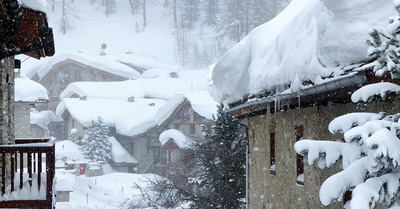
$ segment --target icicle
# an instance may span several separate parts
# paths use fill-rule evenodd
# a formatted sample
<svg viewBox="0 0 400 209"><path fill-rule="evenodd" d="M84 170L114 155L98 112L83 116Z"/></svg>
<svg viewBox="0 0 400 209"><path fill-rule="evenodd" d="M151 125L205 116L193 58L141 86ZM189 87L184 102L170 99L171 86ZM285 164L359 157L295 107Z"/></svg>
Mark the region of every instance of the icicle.
<svg viewBox="0 0 400 209"><path fill-rule="evenodd" d="M268 120L270 117L270 103L268 102L267 105L267 107L266 114Z"/></svg>
<svg viewBox="0 0 400 209"><path fill-rule="evenodd" d="M299 90L298 99L298 106L299 116L301 113L301 94Z"/></svg>

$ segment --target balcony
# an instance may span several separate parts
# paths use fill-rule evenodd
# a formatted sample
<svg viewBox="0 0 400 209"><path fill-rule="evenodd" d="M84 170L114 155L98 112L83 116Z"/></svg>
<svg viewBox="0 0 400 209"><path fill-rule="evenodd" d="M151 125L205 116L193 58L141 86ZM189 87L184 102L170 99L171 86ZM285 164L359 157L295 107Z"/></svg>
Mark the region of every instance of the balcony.
<svg viewBox="0 0 400 209"><path fill-rule="evenodd" d="M53 184L55 173L55 151L54 140L48 139L30 139L16 139L16 143L11 145L0 145L0 174L1 178L0 199L0 208L41 208L52 209L54 208L53 197Z"/></svg>

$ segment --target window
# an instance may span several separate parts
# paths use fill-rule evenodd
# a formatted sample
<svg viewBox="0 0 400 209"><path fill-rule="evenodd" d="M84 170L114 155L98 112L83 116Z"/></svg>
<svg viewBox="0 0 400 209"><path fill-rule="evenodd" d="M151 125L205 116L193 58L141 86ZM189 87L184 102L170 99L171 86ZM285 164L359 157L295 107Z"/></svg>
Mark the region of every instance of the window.
<svg viewBox="0 0 400 209"><path fill-rule="evenodd" d="M270 174L276 175L275 158L275 127L270 127Z"/></svg>
<svg viewBox="0 0 400 209"><path fill-rule="evenodd" d="M304 157L298 154L297 155L296 164L297 172L296 170L297 176L297 177L296 181L298 185L304 185ZM299 125L301 126L295 126L295 131L296 141L299 141L303 137L304 129L303 125Z"/></svg>

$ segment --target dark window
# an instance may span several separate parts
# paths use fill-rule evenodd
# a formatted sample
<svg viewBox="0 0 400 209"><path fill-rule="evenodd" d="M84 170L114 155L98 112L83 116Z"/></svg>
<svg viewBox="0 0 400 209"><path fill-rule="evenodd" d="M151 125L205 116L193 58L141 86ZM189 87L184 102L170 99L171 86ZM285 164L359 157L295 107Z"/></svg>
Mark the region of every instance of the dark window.
<svg viewBox="0 0 400 209"><path fill-rule="evenodd" d="M275 158L275 128L272 128L271 126L270 131L270 173L274 175L276 175Z"/></svg>
<svg viewBox="0 0 400 209"><path fill-rule="evenodd" d="M297 172L297 184L302 185L304 185L304 157L301 155L297 154L296 164ZM301 126L295 126L295 131L296 141L299 141L303 137L304 129L303 125L299 125Z"/></svg>

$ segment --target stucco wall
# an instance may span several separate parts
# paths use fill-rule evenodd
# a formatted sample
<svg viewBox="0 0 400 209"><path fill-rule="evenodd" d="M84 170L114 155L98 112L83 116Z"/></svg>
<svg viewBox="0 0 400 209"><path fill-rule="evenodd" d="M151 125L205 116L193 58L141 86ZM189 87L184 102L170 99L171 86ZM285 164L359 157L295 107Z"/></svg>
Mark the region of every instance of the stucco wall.
<svg viewBox="0 0 400 209"><path fill-rule="evenodd" d="M249 148L250 152L249 161L249 182L250 208L258 209L265 208L291 208L295 209L312 208L342 208L342 203L334 203L328 206L322 206L319 200L319 187L327 177L339 170L340 161L332 168L320 170L316 165L309 166L306 162L304 166L304 186L297 185L296 180L297 176L296 171L296 153L293 147L296 140L294 128L298 125L304 125L304 131L303 139L334 140L340 140L343 136L339 134L333 135L328 130L328 125L331 120L341 115L352 112L386 112L390 114L400 112L400 108L399 99L387 102L375 102L367 105L363 104L337 104L329 106L315 106L304 108L291 110L281 111L274 113L260 115L248 118L249 136ZM270 173L270 135L269 130L271 126L275 126L275 153L276 175Z"/></svg>
<svg viewBox="0 0 400 209"><path fill-rule="evenodd" d="M15 134L17 138L26 138L31 137L31 133L30 132L31 128L30 123L30 104L28 103L17 103L19 102L15 103Z"/></svg>

